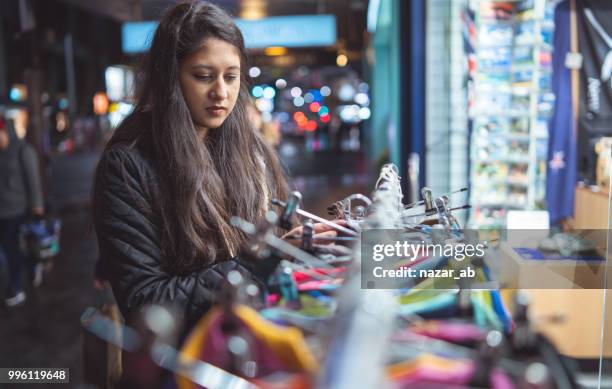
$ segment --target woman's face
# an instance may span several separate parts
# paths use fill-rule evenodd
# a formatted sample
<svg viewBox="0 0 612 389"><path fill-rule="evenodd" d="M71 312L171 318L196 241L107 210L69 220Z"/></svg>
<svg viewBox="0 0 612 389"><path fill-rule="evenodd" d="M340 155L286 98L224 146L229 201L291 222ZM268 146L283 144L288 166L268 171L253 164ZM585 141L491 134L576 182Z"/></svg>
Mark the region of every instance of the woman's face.
<svg viewBox="0 0 612 389"><path fill-rule="evenodd" d="M184 58L180 65L179 74L179 80L182 92L197 130L206 132L208 129L220 127L234 108L239 94L240 86L240 54L236 47L222 40L214 38L207 38L196 52Z"/></svg>

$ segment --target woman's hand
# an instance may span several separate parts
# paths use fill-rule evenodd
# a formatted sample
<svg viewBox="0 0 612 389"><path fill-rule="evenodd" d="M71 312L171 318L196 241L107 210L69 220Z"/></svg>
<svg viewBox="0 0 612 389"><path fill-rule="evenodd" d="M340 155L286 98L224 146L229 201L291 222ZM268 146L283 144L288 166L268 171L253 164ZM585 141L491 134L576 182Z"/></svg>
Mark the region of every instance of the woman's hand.
<svg viewBox="0 0 612 389"><path fill-rule="evenodd" d="M316 245L325 245L334 243L333 240L326 241L320 238L334 238L338 236L338 231L326 224L320 223L315 223L313 226L313 238ZM299 246L302 240L303 226L298 226L282 236L282 238L294 245ZM330 221L336 224L340 225L344 227L348 227L346 221L341 219L340 219Z"/></svg>
<svg viewBox="0 0 612 389"><path fill-rule="evenodd" d="M32 208L32 213L35 217L39 217L40 218L44 217L45 212L44 211L44 207L37 206Z"/></svg>

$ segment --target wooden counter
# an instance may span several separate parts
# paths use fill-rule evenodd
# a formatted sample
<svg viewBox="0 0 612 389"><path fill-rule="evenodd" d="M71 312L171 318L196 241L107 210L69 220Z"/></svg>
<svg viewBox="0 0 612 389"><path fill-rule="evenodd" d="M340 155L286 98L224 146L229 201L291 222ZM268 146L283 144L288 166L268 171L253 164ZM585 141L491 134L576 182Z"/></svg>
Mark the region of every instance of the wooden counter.
<svg viewBox="0 0 612 389"><path fill-rule="evenodd" d="M608 358L612 358L612 289L532 289L528 291L531 296L531 315L537 329L549 337L562 354L575 358L599 358L601 351ZM608 229L608 211L609 203L607 191L593 191L589 188L576 188L576 196L574 222L574 229ZM572 270L570 266L568 271L553 267L554 272L545 277L552 281L556 277L567 280L571 279L570 275L574 273L574 281L581 274L592 274L595 278L608 272L608 285L612 285L612 271L601 262L601 269L586 273L579 266ZM534 279L529 280L529 271L522 270L521 279L533 285ZM604 296L607 292L607 304L604 317ZM550 320L556 317L560 320Z"/></svg>
<svg viewBox="0 0 612 389"><path fill-rule="evenodd" d="M561 354L576 358L585 358L594 359L599 358L602 348L602 330L606 330L603 339L603 354L608 358L612 358L612 290L593 289L589 290L560 290L552 289L548 290L540 289L528 291L532 297L531 311L538 330L547 335L557 347ZM607 293L606 322L603 321L604 293ZM549 319L556 316L561 320L555 321Z"/></svg>
<svg viewBox="0 0 612 389"><path fill-rule="evenodd" d="M608 229L609 202L608 192L602 190L598 191L594 191L587 187L577 187L575 194L574 229Z"/></svg>

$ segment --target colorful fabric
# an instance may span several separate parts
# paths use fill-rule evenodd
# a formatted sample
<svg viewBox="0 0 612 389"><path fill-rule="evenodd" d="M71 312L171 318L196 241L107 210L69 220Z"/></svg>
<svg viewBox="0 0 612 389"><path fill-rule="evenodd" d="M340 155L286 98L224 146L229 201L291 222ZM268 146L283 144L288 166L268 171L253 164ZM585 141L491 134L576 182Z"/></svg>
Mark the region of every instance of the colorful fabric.
<svg viewBox="0 0 612 389"><path fill-rule="evenodd" d="M465 359L449 359L429 354L424 354L414 359L392 365L387 368L387 376L398 388L429 388L433 387L456 388L468 388L470 381L476 370L476 367L473 361ZM497 369L491 373L490 378L491 388L498 389L511 389L515 387L511 380L505 373Z"/></svg>
<svg viewBox="0 0 612 389"><path fill-rule="evenodd" d="M232 334L240 334L249 344L250 358L257 363L257 376L264 376L278 371L297 372L314 372L317 368L317 363L307 346L300 330L294 327L284 327L278 326L262 318L256 311L249 307L240 305L234 308L233 312L234 318L228 318L228 314L217 308L213 309L201 319L192 332L181 349L181 356L186 361L197 359L210 363L221 368L227 369L231 362L231 356L227 348L228 335L224 330L223 325L229 320L237 327L233 329ZM177 376L177 381L181 389L189 389L196 388L195 384L185 378Z"/></svg>
<svg viewBox="0 0 612 389"><path fill-rule="evenodd" d="M300 295L301 308L297 310L288 308L283 306L274 307L265 309L259 312L266 319L276 323L284 325L291 324L300 326L300 324L307 327L312 324L324 320L330 319L334 315L336 305L333 299L326 296L319 296L315 297L308 295Z"/></svg>
<svg viewBox="0 0 612 389"><path fill-rule="evenodd" d="M423 322L418 322L411 326L409 330L416 333L430 338L442 340L450 342L463 344L477 342L484 340L485 335L482 329L472 323L458 322L447 322L436 320L430 320Z"/></svg>

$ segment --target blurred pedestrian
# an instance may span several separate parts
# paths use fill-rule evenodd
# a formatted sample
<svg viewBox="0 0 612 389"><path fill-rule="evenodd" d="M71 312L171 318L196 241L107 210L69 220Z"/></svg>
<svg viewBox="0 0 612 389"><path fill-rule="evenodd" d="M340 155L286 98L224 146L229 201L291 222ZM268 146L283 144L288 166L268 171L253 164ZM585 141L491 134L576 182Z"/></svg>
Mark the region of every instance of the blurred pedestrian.
<svg viewBox="0 0 612 389"><path fill-rule="evenodd" d="M264 120L262 114L253 102L247 105L247 111L248 119L254 131L260 134L265 142L272 147L276 147L280 142L280 126L278 122Z"/></svg>
<svg viewBox="0 0 612 389"><path fill-rule="evenodd" d="M5 296L5 303L9 308L23 303L26 297L22 287L22 270L24 266L24 256L19 245L19 233L21 224L30 215L41 217L44 215L43 198L37 154L33 147L24 141L18 138L13 125L11 121L0 118L0 243L5 253L8 265L9 279Z"/></svg>

